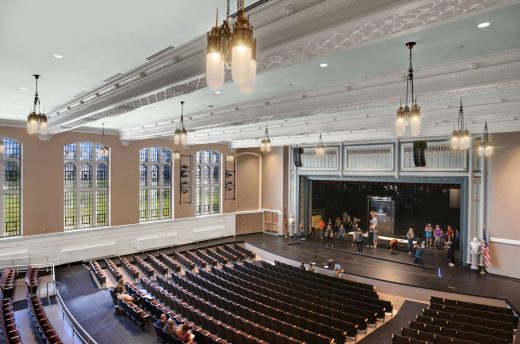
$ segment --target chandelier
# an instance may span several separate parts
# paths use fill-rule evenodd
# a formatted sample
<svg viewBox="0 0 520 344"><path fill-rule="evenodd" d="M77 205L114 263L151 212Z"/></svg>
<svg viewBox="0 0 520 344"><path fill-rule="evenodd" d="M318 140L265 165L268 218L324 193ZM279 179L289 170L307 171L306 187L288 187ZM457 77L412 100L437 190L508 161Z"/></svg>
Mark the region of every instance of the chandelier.
<svg viewBox="0 0 520 344"><path fill-rule="evenodd" d="M174 161L175 160L180 160L181 156L181 155L180 151L176 150L175 149L172 153Z"/></svg>
<svg viewBox="0 0 520 344"><path fill-rule="evenodd" d="M411 136L416 137L420 135L421 127L420 107L417 103L417 97L414 92L413 66L412 65L412 50L416 43L414 42L409 42L405 44L409 50L409 65L406 88L405 106L403 107L401 102L397 110L396 119L396 134L399 138L404 135L406 131L406 127L410 126ZM410 107L408 104L409 94L410 92Z"/></svg>
<svg viewBox="0 0 520 344"><path fill-rule="evenodd" d="M319 142L316 147L316 155L320 156L324 156L325 154L325 148L322 142L322 135L320 132L319 138Z"/></svg>
<svg viewBox="0 0 520 344"><path fill-rule="evenodd" d="M231 141L228 145L228 152L226 156L226 161L232 163L234 162L235 158L234 153L235 155L235 151L231 146Z"/></svg>
<svg viewBox="0 0 520 344"><path fill-rule="evenodd" d="M103 158L107 158L109 155L109 148L106 144L105 146L105 137L104 126L104 122L102 125L102 146L99 152L99 157L103 159Z"/></svg>
<svg viewBox="0 0 520 344"><path fill-rule="evenodd" d="M494 150L494 148L489 138L488 130L487 121L485 123L483 136L481 140L480 144L478 148L478 155L480 156L484 156L488 157L492 155Z"/></svg>
<svg viewBox="0 0 520 344"><path fill-rule="evenodd" d="M268 131L267 123L266 122L265 134L263 139L262 137L260 144L260 148L262 152L270 152L271 148L271 140L269 136Z"/></svg>
<svg viewBox="0 0 520 344"><path fill-rule="evenodd" d="M256 80L256 39L253 38L253 28L244 12L244 0L237 0L237 11L238 15L232 30L229 23L230 17L230 0L227 0L227 11L226 18L220 28L218 25L218 10L217 13L215 26L207 34L206 78L209 89L216 90L223 88L225 76L225 69L231 70L232 78L235 83L241 92L245 94L250 94L255 90Z"/></svg>
<svg viewBox="0 0 520 344"><path fill-rule="evenodd" d="M41 76L37 74L34 74L35 80L35 93L33 111L28 115L27 124L27 132L32 135L37 133L45 135L48 133L47 116L40 111L40 101L38 93L38 80ZM36 112L36 108L38 105L38 115Z"/></svg>
<svg viewBox="0 0 520 344"><path fill-rule="evenodd" d="M452 132L451 139L451 148L454 150L465 150L470 148L471 141L470 132L465 128L464 121L464 113L463 109L462 98L461 97L459 110L458 115L458 121L457 128Z"/></svg>
<svg viewBox="0 0 520 344"><path fill-rule="evenodd" d="M177 145L181 144L183 146L187 144L187 131L184 126L183 117L183 107L185 102L184 101L180 101L181 107L181 114L179 127L175 130L174 135L174 144Z"/></svg>

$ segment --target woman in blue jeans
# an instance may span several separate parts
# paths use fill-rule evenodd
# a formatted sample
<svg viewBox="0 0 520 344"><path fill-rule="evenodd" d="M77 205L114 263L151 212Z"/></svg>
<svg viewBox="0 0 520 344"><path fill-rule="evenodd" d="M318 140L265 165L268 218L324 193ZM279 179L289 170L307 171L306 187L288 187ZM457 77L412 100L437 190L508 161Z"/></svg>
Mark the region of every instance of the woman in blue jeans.
<svg viewBox="0 0 520 344"><path fill-rule="evenodd" d="M412 255L413 246L413 242L414 238L415 237L413 228L410 227L406 235L408 242L408 251L409 255Z"/></svg>

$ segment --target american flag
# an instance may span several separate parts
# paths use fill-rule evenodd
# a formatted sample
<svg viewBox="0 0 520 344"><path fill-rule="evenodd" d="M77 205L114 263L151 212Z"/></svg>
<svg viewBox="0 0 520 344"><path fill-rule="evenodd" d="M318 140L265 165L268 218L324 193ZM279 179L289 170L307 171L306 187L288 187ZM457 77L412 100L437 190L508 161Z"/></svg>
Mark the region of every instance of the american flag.
<svg viewBox="0 0 520 344"><path fill-rule="evenodd" d="M484 265L486 269L490 267L491 267L491 261L490 250L487 239L486 232L487 231L484 231L483 236L482 246L482 250Z"/></svg>

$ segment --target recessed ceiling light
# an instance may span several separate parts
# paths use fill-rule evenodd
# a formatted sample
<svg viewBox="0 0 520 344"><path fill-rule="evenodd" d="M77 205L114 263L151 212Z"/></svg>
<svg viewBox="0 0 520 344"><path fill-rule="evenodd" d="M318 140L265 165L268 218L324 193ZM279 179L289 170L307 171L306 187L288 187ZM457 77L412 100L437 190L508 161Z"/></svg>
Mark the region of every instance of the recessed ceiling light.
<svg viewBox="0 0 520 344"><path fill-rule="evenodd" d="M57 59L63 59L63 55L55 54L52 56Z"/></svg>
<svg viewBox="0 0 520 344"><path fill-rule="evenodd" d="M479 24L478 23L478 28L485 28L489 26L490 26L490 22L484 22Z"/></svg>
<svg viewBox="0 0 520 344"><path fill-rule="evenodd" d="M156 107L155 110L158 111L161 109L158 107Z"/></svg>
<svg viewBox="0 0 520 344"><path fill-rule="evenodd" d="M21 90L27 90L27 88L25 87L20 87Z"/></svg>
<svg viewBox="0 0 520 344"><path fill-rule="evenodd" d="M6 108L8 106L4 105L1 105L2 108Z"/></svg>
<svg viewBox="0 0 520 344"><path fill-rule="evenodd" d="M221 94L221 91L215 91L214 94L219 95L217 94Z"/></svg>
<svg viewBox="0 0 520 344"><path fill-rule="evenodd" d="M326 63L320 63L320 65L318 65L322 68L324 68L328 67L328 64Z"/></svg>

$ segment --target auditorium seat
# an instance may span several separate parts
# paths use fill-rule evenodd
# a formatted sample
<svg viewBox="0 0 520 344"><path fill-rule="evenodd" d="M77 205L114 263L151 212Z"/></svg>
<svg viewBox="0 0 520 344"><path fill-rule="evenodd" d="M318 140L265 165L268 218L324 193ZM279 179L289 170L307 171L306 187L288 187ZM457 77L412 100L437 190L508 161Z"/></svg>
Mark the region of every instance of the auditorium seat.
<svg viewBox="0 0 520 344"><path fill-rule="evenodd" d="M28 293L27 298L28 304L32 319L39 336L42 343L51 344L62 344L61 339L55 331L52 325L46 316L45 311L40 299L38 295L32 295Z"/></svg>
<svg viewBox="0 0 520 344"><path fill-rule="evenodd" d="M26 272L25 278L24 280L30 294L36 294L38 286L38 275L39 269L36 267L28 266Z"/></svg>
<svg viewBox="0 0 520 344"><path fill-rule="evenodd" d="M4 268L0 277L0 288L5 298L12 298L14 293L16 275L16 271L14 269L10 268Z"/></svg>
<svg viewBox="0 0 520 344"><path fill-rule="evenodd" d="M106 276L102 269L97 261L89 261L90 270L95 278L102 287L106 284Z"/></svg>

